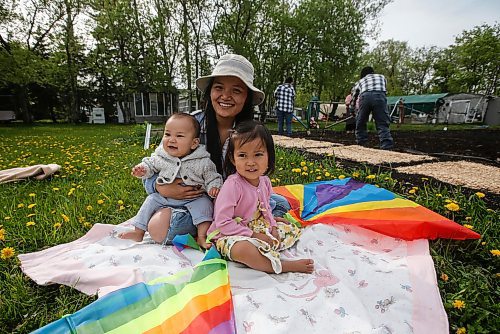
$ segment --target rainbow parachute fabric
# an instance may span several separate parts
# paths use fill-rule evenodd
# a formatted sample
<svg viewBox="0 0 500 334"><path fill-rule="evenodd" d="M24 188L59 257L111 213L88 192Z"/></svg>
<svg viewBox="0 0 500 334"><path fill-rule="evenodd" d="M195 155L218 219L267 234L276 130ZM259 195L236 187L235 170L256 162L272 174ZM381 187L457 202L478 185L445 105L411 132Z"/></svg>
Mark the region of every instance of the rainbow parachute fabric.
<svg viewBox="0 0 500 334"><path fill-rule="evenodd" d="M229 334L236 333L233 311L233 307L226 261L222 260L213 246L206 254L203 260L192 271L183 271L169 277L161 278L149 283L140 283L110 293L71 315L64 317L33 332L39 334L87 333L91 334L108 333L115 333L119 334L136 333L203 334ZM177 247L184 248L193 243L192 237L181 237L177 242Z"/></svg>
<svg viewBox="0 0 500 334"><path fill-rule="evenodd" d="M275 187L273 191L286 197L292 208L290 214L304 226L317 223L355 225L390 236L406 240L412 240L421 238L434 239L439 238L462 239L479 239L480 235L416 203L401 197L385 189L360 182L350 178L322 181L304 185L300 184Z"/></svg>

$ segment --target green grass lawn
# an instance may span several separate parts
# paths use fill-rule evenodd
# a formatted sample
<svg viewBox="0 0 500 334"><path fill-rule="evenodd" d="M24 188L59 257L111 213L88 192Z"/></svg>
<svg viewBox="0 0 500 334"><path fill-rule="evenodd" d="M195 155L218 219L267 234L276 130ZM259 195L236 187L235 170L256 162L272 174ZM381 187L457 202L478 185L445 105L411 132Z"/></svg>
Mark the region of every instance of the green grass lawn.
<svg viewBox="0 0 500 334"><path fill-rule="evenodd" d="M64 168L50 180L36 181L31 180L0 185L0 333L25 333L36 329L69 313L73 313L96 299L65 286L38 286L22 273L17 255L36 251L74 240L82 236L96 223L118 224L135 215L145 196L140 180L130 176L130 168L153 150L143 151L144 126L96 125L59 125L38 124L31 126L0 126L0 170L36 164L58 163ZM500 328L500 288L499 213L487 207L480 193L467 196L458 188L441 186L424 179L423 186L416 187L401 180L394 180L389 173L378 173L362 165L355 169L345 170L338 167L333 157L326 157L321 161L308 161L298 152L277 149L277 170L272 177L273 185L301 183L337 178L352 177L361 181L374 184L400 194L473 229L484 236L480 241L458 241L440 240L431 242L431 252L435 263L441 295L450 320L450 331L454 333L464 328L470 333L494 333Z"/></svg>

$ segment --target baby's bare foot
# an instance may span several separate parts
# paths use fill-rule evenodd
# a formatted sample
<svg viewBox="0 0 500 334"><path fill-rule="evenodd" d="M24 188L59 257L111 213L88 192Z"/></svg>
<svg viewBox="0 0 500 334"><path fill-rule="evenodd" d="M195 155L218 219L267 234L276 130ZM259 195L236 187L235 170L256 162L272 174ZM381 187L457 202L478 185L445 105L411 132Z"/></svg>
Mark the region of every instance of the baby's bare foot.
<svg viewBox="0 0 500 334"><path fill-rule="evenodd" d="M118 237L122 239L126 239L131 240L138 242L142 241L144 236L145 232L141 230L135 230L133 231L124 232L119 234L118 233Z"/></svg>
<svg viewBox="0 0 500 334"><path fill-rule="evenodd" d="M197 236L197 238L196 240L198 245L203 248L205 249L209 249L212 245L211 243L207 243L206 240L207 236Z"/></svg>
<svg viewBox="0 0 500 334"><path fill-rule="evenodd" d="M314 270L314 261L311 259L299 259L301 260L287 261L282 261L282 272L295 272L308 273L312 273Z"/></svg>

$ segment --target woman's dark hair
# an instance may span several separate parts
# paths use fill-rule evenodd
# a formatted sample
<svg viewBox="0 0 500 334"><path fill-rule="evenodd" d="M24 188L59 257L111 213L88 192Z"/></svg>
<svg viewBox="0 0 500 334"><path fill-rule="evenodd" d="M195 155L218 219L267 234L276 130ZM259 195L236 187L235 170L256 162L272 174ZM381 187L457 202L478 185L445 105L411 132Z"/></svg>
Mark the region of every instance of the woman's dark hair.
<svg viewBox="0 0 500 334"><path fill-rule="evenodd" d="M211 159L216 165L218 173L222 175L223 174L222 153L222 148L224 143L221 143L217 125L216 114L210 96L211 89L213 85L213 79L211 79L204 93L205 106L204 113L205 111L206 133L206 150L210 153ZM253 99L253 92L248 88L247 98L244 104L242 111L236 116L235 120L236 126L241 122L248 120L252 120L254 112L252 103Z"/></svg>
<svg viewBox="0 0 500 334"><path fill-rule="evenodd" d="M364 67L361 71L360 75L360 79L361 79L368 75L368 74L372 74L374 73L374 69L370 66L368 66Z"/></svg>
<svg viewBox="0 0 500 334"><path fill-rule="evenodd" d="M273 173L275 169L275 152L273 139L268 129L260 122L251 120L249 121L241 122L236 127L230 138L227 152L224 164L224 170L227 176L235 173L236 169L230 158L234 156L235 146L236 141L239 147L256 139L261 139L266 148L268 155L268 167L264 175L269 175Z"/></svg>

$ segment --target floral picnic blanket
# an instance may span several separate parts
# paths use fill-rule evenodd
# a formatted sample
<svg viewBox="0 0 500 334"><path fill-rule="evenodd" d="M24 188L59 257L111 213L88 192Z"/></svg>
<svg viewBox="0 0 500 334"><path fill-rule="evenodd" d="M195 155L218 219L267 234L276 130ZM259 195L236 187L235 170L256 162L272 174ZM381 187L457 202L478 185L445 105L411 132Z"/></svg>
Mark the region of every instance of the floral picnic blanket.
<svg viewBox="0 0 500 334"><path fill-rule="evenodd" d="M282 259L303 258L314 258L316 271L312 274L290 273L276 275L259 272L229 261L228 269L233 299L234 315L237 333L448 333L448 323L437 286L436 274L426 239L409 241L387 236L355 226L318 224L304 228L302 237L294 247L282 254ZM180 271L192 268L203 259L203 253L192 249L186 249L181 252L171 246L165 247L152 243L147 236L141 244L115 237L120 232L133 227L125 223L120 225L97 224L83 237L75 241L38 252L20 255L23 271L36 282L43 285L56 283L71 286L87 294L98 294L102 296L121 288L175 274Z"/></svg>

